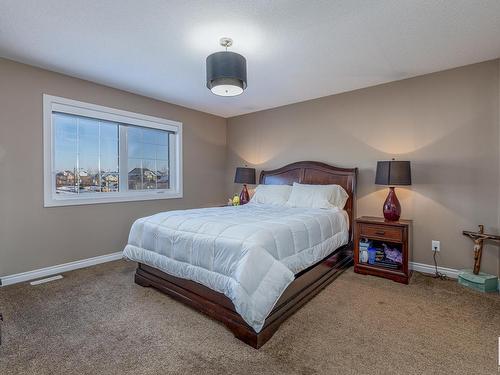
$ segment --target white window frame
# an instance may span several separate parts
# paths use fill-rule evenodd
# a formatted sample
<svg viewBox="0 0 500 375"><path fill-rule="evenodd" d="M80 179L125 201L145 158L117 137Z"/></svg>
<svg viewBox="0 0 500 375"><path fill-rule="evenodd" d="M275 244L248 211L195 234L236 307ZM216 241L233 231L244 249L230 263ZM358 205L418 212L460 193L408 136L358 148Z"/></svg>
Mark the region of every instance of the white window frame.
<svg viewBox="0 0 500 375"><path fill-rule="evenodd" d="M44 207L80 205L106 203L178 198L183 198L182 147L182 123L175 121L160 118L102 106L54 96L43 94L43 136L44 158ZM173 133L169 142L170 166L169 172L170 188L166 189L125 191L89 194L61 195L56 194L54 135L53 112L59 112L115 122L123 124L165 130ZM122 140L119 145L121 155L127 155L127 141ZM122 189L126 180L121 180L126 175L126 169L120 168L120 188Z"/></svg>

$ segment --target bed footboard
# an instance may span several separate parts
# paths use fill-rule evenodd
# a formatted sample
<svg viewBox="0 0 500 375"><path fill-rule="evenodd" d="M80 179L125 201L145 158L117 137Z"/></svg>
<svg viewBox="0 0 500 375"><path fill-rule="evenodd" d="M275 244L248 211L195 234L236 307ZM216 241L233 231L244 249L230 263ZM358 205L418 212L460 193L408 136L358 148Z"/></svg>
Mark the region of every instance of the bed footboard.
<svg viewBox="0 0 500 375"><path fill-rule="evenodd" d="M321 261L296 275L295 279L286 289L267 318L261 331L257 333L247 324L235 310L231 300L224 295L214 291L198 283L169 275L152 267L139 263L135 276L135 283L145 287L153 287L169 295L175 299L200 311L226 325L238 339L257 349L266 343L278 329L280 324L329 284L353 263L352 242L347 245L343 246Z"/></svg>

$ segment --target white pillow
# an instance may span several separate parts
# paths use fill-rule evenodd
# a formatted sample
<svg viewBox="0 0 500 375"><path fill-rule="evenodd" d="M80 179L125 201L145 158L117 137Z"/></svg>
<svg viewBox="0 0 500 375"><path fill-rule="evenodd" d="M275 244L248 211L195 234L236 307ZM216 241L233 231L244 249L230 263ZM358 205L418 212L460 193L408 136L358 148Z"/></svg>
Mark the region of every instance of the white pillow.
<svg viewBox="0 0 500 375"><path fill-rule="evenodd" d="M311 185L294 183L292 189L290 196L286 205L290 207L317 208L332 208L336 207L343 209L349 197L346 191L340 185Z"/></svg>
<svg viewBox="0 0 500 375"><path fill-rule="evenodd" d="M285 205L289 198L292 187L288 185L264 185L262 184L257 186L254 194L250 201L253 203L268 204L281 205Z"/></svg>

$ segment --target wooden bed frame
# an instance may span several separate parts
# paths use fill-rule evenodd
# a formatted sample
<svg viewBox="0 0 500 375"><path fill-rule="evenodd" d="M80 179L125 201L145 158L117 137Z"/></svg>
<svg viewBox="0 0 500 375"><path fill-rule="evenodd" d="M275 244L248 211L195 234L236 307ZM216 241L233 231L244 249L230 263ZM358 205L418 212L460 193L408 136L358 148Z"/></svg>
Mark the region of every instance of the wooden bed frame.
<svg viewBox="0 0 500 375"><path fill-rule="evenodd" d="M172 276L152 267L139 263L135 276L135 283L145 287L153 287L190 306L225 324L237 338L257 349L266 343L277 330L282 322L290 316L331 282L344 270L352 264L352 238L357 168L351 169L339 168L322 163L309 161L304 161L291 164L276 170L262 171L260 175L260 184L291 184L295 182L307 184L339 184L348 192L349 196L345 209L348 213L350 225L350 240L348 244L339 248L323 260L296 275L295 279L286 289L267 318L261 331L257 333L247 324L235 310L234 306L229 298L198 283Z"/></svg>

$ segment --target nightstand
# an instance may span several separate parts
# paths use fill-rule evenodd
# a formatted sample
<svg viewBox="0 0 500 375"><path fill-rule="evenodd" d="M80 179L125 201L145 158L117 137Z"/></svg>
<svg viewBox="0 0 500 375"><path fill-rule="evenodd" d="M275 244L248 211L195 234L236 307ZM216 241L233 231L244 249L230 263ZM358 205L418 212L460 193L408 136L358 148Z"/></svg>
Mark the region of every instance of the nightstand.
<svg viewBox="0 0 500 375"><path fill-rule="evenodd" d="M409 270L409 261L411 258L411 242L412 220L401 220L393 222L385 221L385 218L364 216L355 220L354 232L354 270L356 273L379 276L390 279L397 282L408 284L411 274L411 270ZM359 251L368 247L371 249L372 259L366 260ZM360 243L362 247L360 250Z"/></svg>

